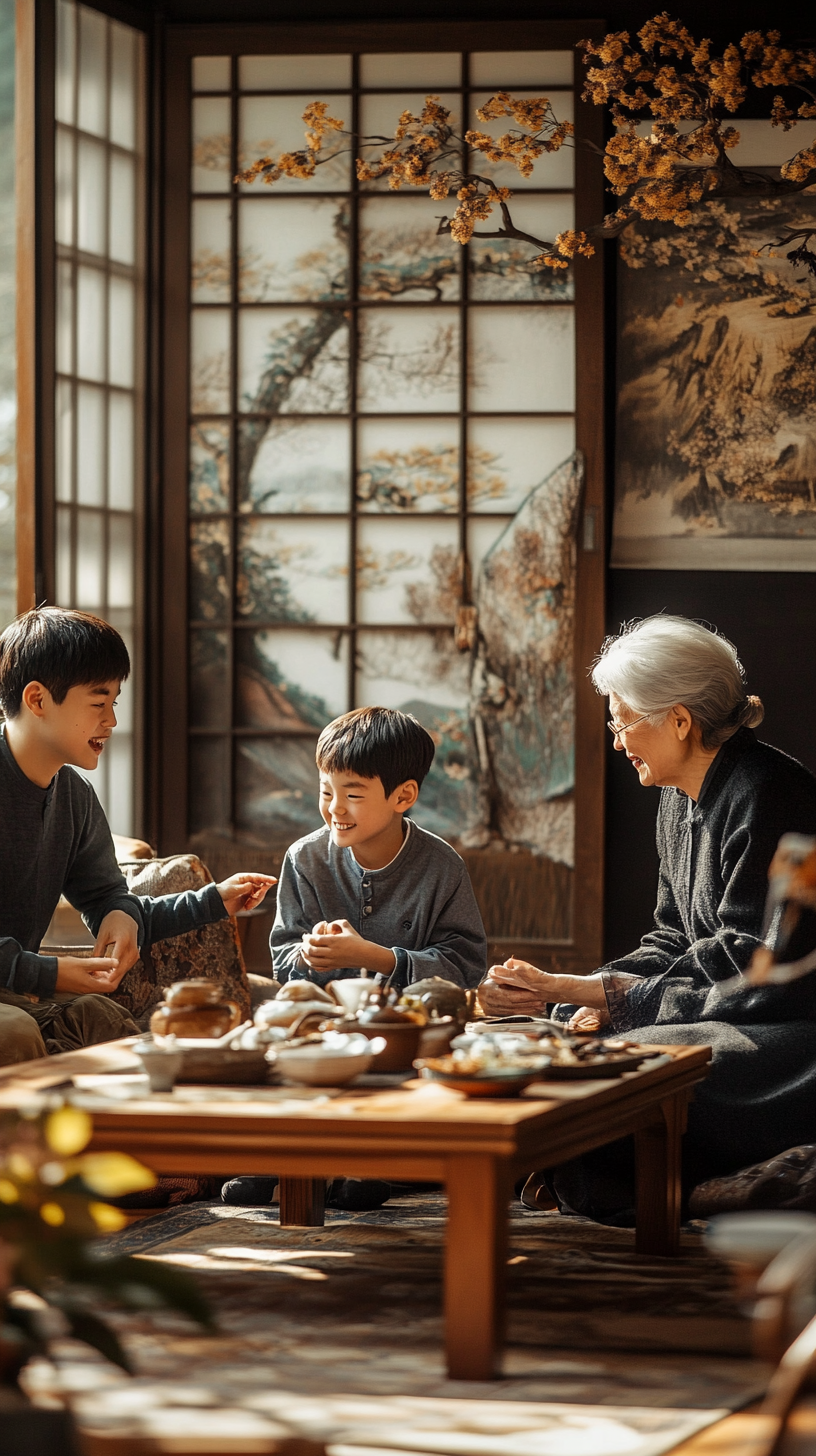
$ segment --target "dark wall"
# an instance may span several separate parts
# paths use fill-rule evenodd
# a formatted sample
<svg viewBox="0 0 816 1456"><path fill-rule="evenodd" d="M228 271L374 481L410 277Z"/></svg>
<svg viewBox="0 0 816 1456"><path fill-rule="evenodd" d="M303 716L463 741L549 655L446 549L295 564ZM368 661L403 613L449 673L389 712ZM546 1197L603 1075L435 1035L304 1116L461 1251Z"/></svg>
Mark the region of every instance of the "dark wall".
<svg viewBox="0 0 816 1456"><path fill-rule="evenodd" d="M796 757L816 773L816 574L615 570L608 573L608 629L615 632L623 621L661 611L680 613L717 627L736 645L747 673L749 690L761 696L767 715L758 733L761 738ZM606 954L611 958L632 948L649 925L658 875L653 831L660 791L642 788L624 753L614 753L610 736L607 788Z"/></svg>

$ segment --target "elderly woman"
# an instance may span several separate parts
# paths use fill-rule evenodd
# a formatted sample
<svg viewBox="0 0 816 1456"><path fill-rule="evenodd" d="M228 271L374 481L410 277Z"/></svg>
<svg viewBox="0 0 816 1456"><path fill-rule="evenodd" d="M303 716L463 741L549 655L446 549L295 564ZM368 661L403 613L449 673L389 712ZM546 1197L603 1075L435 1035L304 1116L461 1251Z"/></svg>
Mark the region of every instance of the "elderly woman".
<svg viewBox="0 0 816 1456"><path fill-rule="evenodd" d="M516 958L491 969L479 997L490 1014L540 1013L556 1002L555 1016L581 1028L600 1027L654 1041L712 1045L713 1067L690 1108L686 1153L686 1184L734 1171L798 1144L816 1142L816 974L781 986L741 987L738 980L760 943L768 868L781 834L790 831L816 835L816 779L796 760L757 740L752 730L764 717L760 700L745 693L744 674L734 647L720 635L681 617L658 616L631 626L606 643L591 673L597 691L608 696L614 747L627 756L642 785L661 788L657 835L660 869L654 924L637 949L586 977L546 973ZM553 1182L563 1204L596 1217L625 1221L631 1191L620 1156L627 1151L618 1145L557 1169Z"/></svg>

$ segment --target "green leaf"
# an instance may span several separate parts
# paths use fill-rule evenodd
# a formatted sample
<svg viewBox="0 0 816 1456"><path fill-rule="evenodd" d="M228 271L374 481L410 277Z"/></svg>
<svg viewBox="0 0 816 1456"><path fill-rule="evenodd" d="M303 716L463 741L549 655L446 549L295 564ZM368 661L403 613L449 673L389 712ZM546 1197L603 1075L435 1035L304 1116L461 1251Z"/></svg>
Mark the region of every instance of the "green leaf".
<svg viewBox="0 0 816 1456"><path fill-rule="evenodd" d="M63 1304L62 1309L69 1323L72 1336L96 1349L106 1358L127 1372L132 1374L132 1369L127 1357L114 1331L96 1316L83 1309L73 1309Z"/></svg>

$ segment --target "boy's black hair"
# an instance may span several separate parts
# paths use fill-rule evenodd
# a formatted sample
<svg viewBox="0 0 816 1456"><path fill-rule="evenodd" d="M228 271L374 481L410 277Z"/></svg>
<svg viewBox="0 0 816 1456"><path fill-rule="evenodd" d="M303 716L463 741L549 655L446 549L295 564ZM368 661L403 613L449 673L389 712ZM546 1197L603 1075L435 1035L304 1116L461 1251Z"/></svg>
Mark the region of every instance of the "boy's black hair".
<svg viewBox="0 0 816 1456"><path fill-rule="evenodd" d="M0 637L0 709L6 719L14 719L21 710L23 690L31 681L41 682L56 703L61 704L72 687L82 685L94 686L113 681L124 681L130 674L130 660L124 641L115 628L95 616L75 610L41 606L22 614L7 627Z"/></svg>
<svg viewBox="0 0 816 1456"><path fill-rule="evenodd" d="M322 772L353 772L364 778L380 778L387 799L401 783L414 779L420 787L429 770L435 754L435 745L431 736L414 716L386 707L366 707L349 712L334 720L321 732L316 748L316 764Z"/></svg>

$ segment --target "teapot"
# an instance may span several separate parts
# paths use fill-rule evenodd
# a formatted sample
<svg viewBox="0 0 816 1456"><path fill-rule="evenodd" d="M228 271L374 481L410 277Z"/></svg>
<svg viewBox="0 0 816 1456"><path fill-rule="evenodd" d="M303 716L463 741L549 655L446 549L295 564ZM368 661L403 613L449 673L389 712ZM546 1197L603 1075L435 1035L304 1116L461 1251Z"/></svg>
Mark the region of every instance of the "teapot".
<svg viewBox="0 0 816 1456"><path fill-rule="evenodd" d="M242 1019L241 1009L235 1002L225 998L222 985L205 978L192 978L188 980L176 982L166 989L164 1003L158 1006L151 1016L150 1029L154 1036L176 1035L181 1038L198 1039L219 1038L238 1026Z"/></svg>

